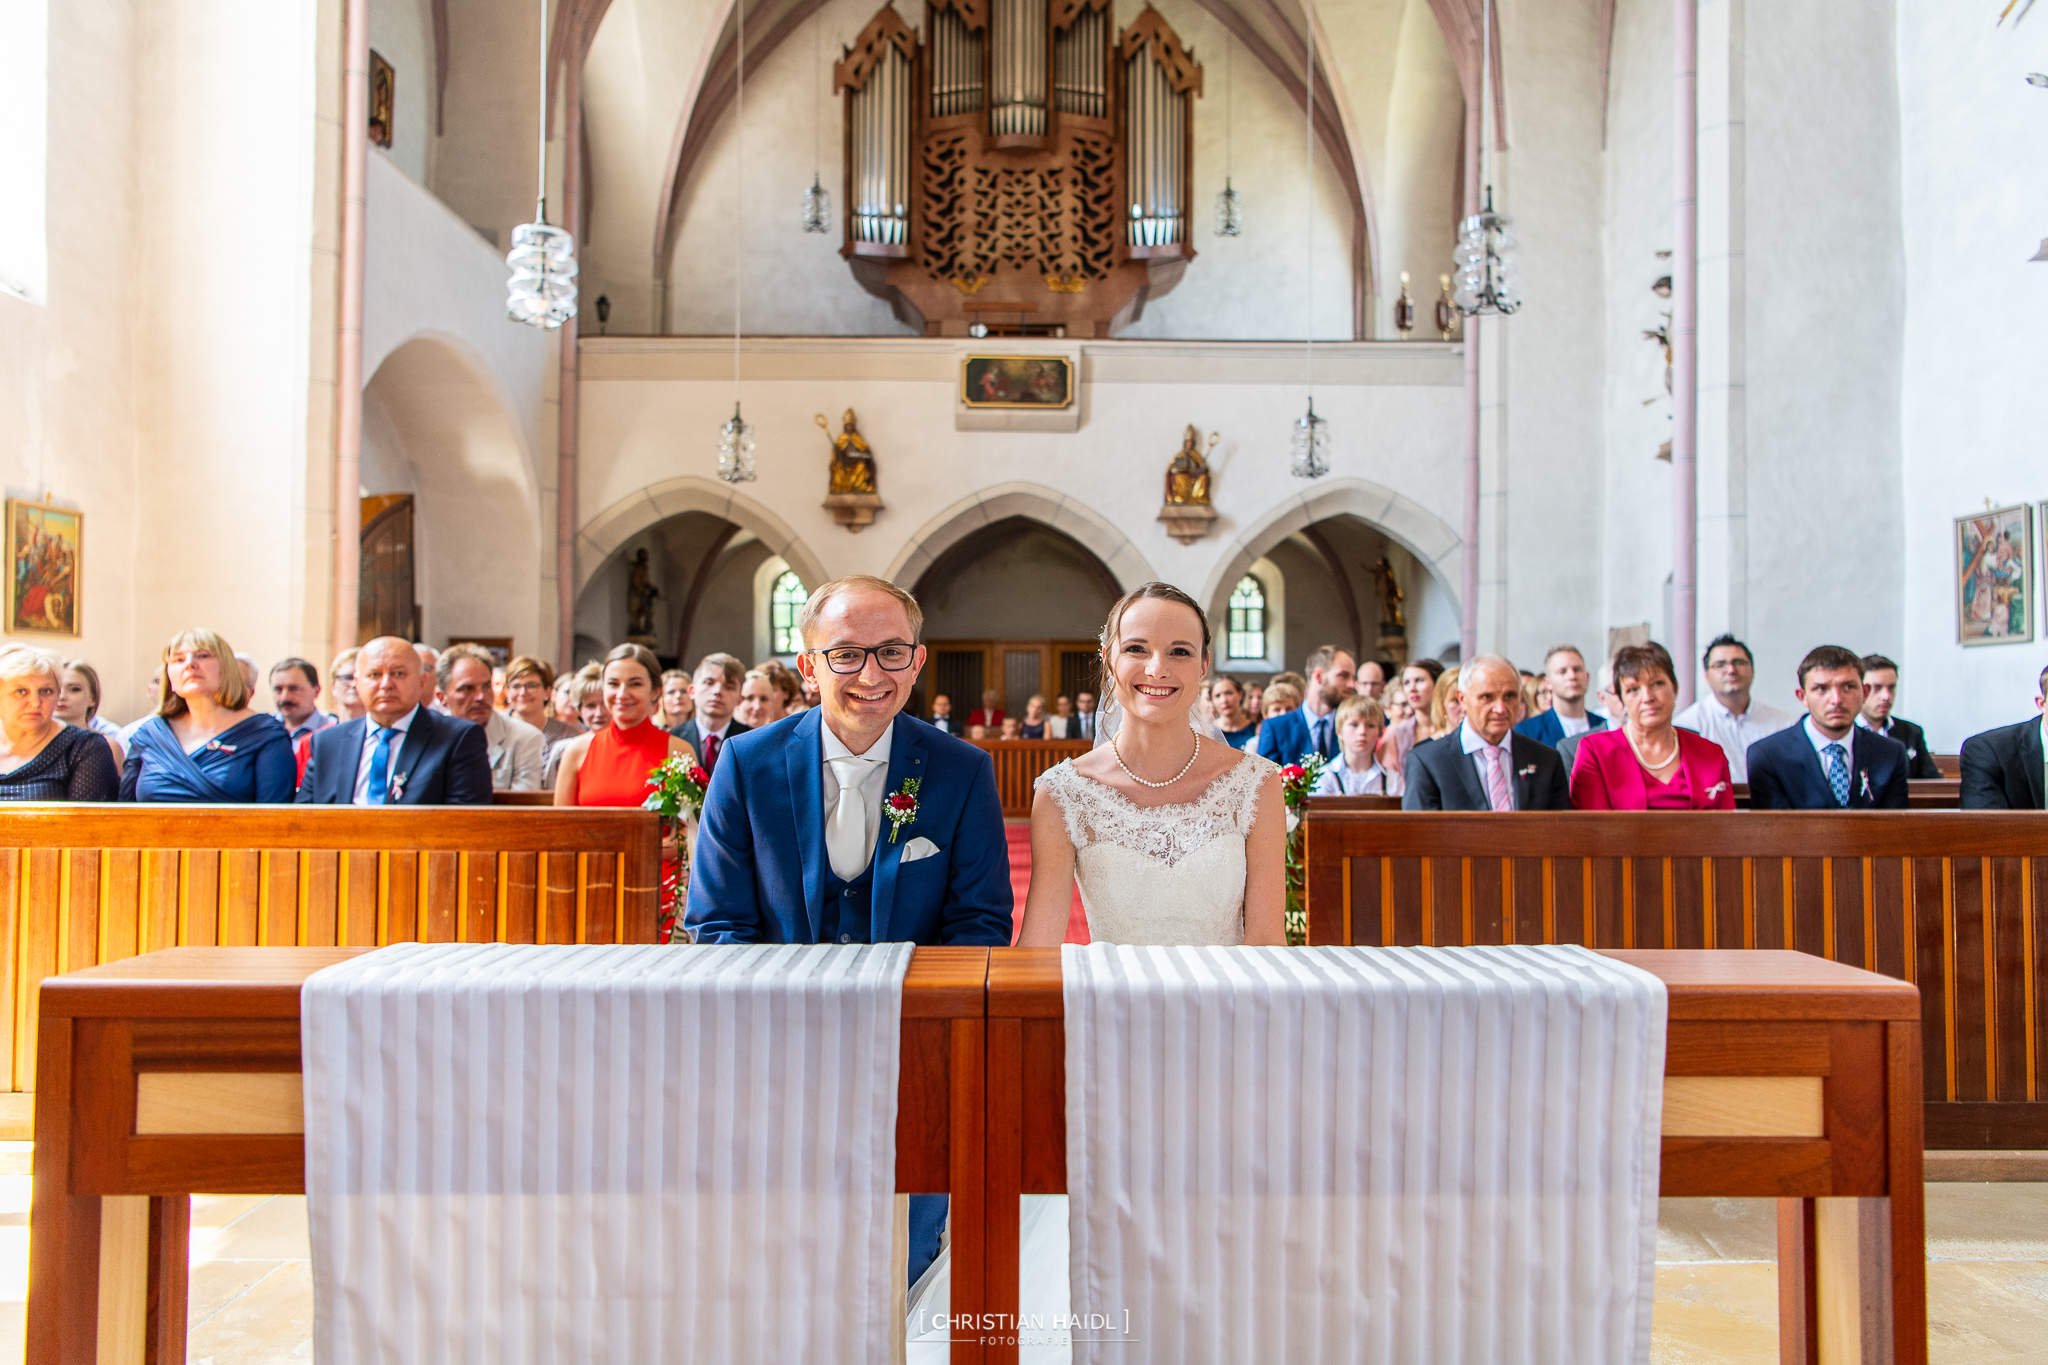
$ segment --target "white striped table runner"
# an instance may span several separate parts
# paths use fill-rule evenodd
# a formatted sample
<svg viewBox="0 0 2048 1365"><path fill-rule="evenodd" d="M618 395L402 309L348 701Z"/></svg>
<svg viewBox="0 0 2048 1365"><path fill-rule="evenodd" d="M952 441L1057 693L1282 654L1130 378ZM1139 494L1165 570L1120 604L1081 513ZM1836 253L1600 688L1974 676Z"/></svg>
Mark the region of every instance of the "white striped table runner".
<svg viewBox="0 0 2048 1365"><path fill-rule="evenodd" d="M888 1358L895 1330L890 1309L900 1000L911 946L621 947L403 944L368 954L308 978L302 1012L309 1204L315 1292L315 1357L325 1365L378 1361L486 1365L754 1361L865 1362Z"/></svg>
<svg viewBox="0 0 2048 1365"><path fill-rule="evenodd" d="M1666 1002L1661 980L1577 947L1237 949L1070 945L1063 949L1073 1312L1076 1361L1240 1364L1247 1361L1598 1365L1649 1360Z"/></svg>

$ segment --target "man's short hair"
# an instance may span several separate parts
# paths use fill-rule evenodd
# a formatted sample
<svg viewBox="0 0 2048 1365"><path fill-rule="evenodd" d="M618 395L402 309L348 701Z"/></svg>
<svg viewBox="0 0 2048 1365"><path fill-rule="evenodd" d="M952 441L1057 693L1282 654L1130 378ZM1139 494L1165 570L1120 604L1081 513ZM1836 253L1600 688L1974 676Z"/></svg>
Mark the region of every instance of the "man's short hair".
<svg viewBox="0 0 2048 1365"><path fill-rule="evenodd" d="M845 576L828 582L812 593L797 616L796 626L799 637L807 649L810 644L810 631L831 599L847 591L866 590L879 592L894 598L902 605L910 626L911 644L921 643L923 613L914 596L893 582L876 576L859 574Z"/></svg>
<svg viewBox="0 0 2048 1365"><path fill-rule="evenodd" d="M465 642L452 644L440 652L435 671L437 691L446 692L451 684L454 664L461 660L470 659L482 664L488 677L496 667L490 652L475 644Z"/></svg>
<svg viewBox="0 0 2048 1365"><path fill-rule="evenodd" d="M1747 661L1754 669L1754 659L1752 651L1746 644L1729 633L1724 632L1710 641L1702 655L1702 668L1707 668L1713 652L1720 648L1729 647L1741 649Z"/></svg>
<svg viewBox="0 0 2048 1365"><path fill-rule="evenodd" d="M1866 678L1872 672L1884 670L1899 671L1898 663L1881 654L1870 654L1862 657L1859 664Z"/></svg>
<svg viewBox="0 0 2048 1365"><path fill-rule="evenodd" d="M714 652L701 658L692 676L702 673L707 667L717 667L725 683L738 686L743 684L747 668L738 657L722 652Z"/></svg>
<svg viewBox="0 0 2048 1365"><path fill-rule="evenodd" d="M1304 676L1312 676L1318 671L1330 668L1339 653L1347 654L1351 653L1334 644L1326 644L1313 651L1306 659L1303 671Z"/></svg>
<svg viewBox="0 0 2048 1365"><path fill-rule="evenodd" d="M310 686L317 692L320 686L319 674L314 664L307 660L294 656L277 661L269 671L268 678L273 681L280 672L295 669L302 671Z"/></svg>
<svg viewBox="0 0 2048 1365"><path fill-rule="evenodd" d="M1385 721L1384 709L1379 701L1361 693L1354 693L1338 704L1335 713L1335 724L1339 728L1354 716L1361 718L1365 723L1384 729Z"/></svg>
<svg viewBox="0 0 2048 1365"><path fill-rule="evenodd" d="M1464 691L1464 685L1469 683L1476 672L1482 668L1492 668L1501 670L1513 678L1519 687L1520 673L1512 663L1503 656L1495 654L1482 654L1473 658L1470 663L1462 666L1459 672L1460 692Z"/></svg>
<svg viewBox="0 0 2048 1365"><path fill-rule="evenodd" d="M1543 671L1547 673L1548 666L1552 658L1562 653L1571 653L1578 657L1583 665L1585 660L1584 652L1575 645L1566 643L1553 645L1544 653L1542 665Z"/></svg>
<svg viewBox="0 0 2048 1365"><path fill-rule="evenodd" d="M1864 662L1861 656L1846 648L1835 645L1822 645L1811 650L1800 663L1798 671L1798 681L1802 691L1810 671L1818 670L1856 669L1859 681L1864 672Z"/></svg>

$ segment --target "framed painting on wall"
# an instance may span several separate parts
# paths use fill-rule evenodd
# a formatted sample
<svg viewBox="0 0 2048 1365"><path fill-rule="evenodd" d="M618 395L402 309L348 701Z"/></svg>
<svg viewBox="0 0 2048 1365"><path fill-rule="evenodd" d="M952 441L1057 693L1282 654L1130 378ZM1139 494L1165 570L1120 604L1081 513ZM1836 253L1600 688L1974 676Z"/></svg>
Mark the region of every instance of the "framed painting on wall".
<svg viewBox="0 0 2048 1365"><path fill-rule="evenodd" d="M26 632L77 638L82 631L79 593L82 513L76 510L8 498L6 505L8 541L12 558L12 576L8 595L5 628L9 633Z"/></svg>
<svg viewBox="0 0 2048 1365"><path fill-rule="evenodd" d="M2031 642L2035 639L2032 510L2028 505L2017 505L1956 518L1958 641L1965 646Z"/></svg>
<svg viewBox="0 0 2048 1365"><path fill-rule="evenodd" d="M509 637L492 637L465 636L448 638L448 644L469 643L482 649L491 657L494 669L506 667L513 654L513 639Z"/></svg>
<svg viewBox="0 0 2048 1365"><path fill-rule="evenodd" d="M964 358L962 373L962 403L969 408L1063 409L1070 405L1073 397L1072 366L1066 356L978 355Z"/></svg>
<svg viewBox="0 0 2048 1365"><path fill-rule="evenodd" d="M368 138L373 144L388 149L392 147L395 122L395 73L389 62L373 49L369 55L370 64Z"/></svg>

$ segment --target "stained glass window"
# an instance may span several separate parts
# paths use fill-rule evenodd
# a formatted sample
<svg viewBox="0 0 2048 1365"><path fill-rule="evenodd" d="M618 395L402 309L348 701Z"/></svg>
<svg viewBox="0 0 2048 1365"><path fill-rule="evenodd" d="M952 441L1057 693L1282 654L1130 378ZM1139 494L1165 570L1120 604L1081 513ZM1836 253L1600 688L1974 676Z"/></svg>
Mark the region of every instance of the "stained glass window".
<svg viewBox="0 0 2048 1365"><path fill-rule="evenodd" d="M1229 614L1226 657L1232 660L1260 660L1267 656L1266 631L1266 596L1263 586L1256 577L1247 574L1235 586L1228 603Z"/></svg>
<svg viewBox="0 0 2048 1365"><path fill-rule="evenodd" d="M796 628L797 619L807 599L808 595L801 581L792 570L778 576L772 587L770 597L770 632L772 652L777 655L797 654L802 648Z"/></svg>

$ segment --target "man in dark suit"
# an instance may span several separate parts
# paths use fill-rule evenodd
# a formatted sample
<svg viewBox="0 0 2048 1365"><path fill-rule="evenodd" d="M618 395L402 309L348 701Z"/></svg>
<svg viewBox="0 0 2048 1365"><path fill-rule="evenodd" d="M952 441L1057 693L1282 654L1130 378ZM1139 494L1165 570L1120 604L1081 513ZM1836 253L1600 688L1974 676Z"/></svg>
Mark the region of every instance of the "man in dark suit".
<svg viewBox="0 0 2048 1365"><path fill-rule="evenodd" d="M2048 669L2044 669L2037 682L2037 717L1972 736L1964 742L1961 752L1961 807L1967 810L2043 810L2048 775L2044 775L2044 729L2048 729Z"/></svg>
<svg viewBox="0 0 2048 1365"><path fill-rule="evenodd" d="M1520 674L1510 662L1498 656L1479 656L1459 674L1459 694L1466 715L1457 730L1411 750L1406 758L1403 810L1498 811L1570 810L1568 778L1558 752L1551 746L1512 731L1513 712L1520 697Z"/></svg>
<svg viewBox="0 0 2048 1365"><path fill-rule="evenodd" d="M1906 747L1909 761L1908 778L1912 780L1939 779L1942 775L1920 726L1892 714L1898 683L1898 665L1886 656L1871 654L1863 657L1865 698L1858 724L1881 736L1895 740Z"/></svg>
<svg viewBox="0 0 2048 1365"><path fill-rule="evenodd" d="M1324 645L1311 654L1304 665L1306 683L1300 708L1262 721L1256 745L1259 754L1282 766L1299 762L1304 753L1315 752L1330 760L1340 752L1334 714L1336 706L1355 690L1356 665L1352 655L1333 645Z"/></svg>
<svg viewBox="0 0 2048 1365"><path fill-rule="evenodd" d="M689 744L708 774L715 771L724 743L752 728L733 718L744 685L745 665L736 657L722 652L707 655L699 663L693 676L692 693L695 709L692 718L670 732Z"/></svg>
<svg viewBox="0 0 2048 1365"><path fill-rule="evenodd" d="M427 692L420 656L409 641L381 636L361 648L356 659L356 686L369 714L314 732L305 773L295 799L301 803L371 806L392 805L489 805L492 801L492 776L485 730L469 721L430 711L420 703Z"/></svg>
<svg viewBox="0 0 2048 1365"><path fill-rule="evenodd" d="M1575 645L1554 645L1545 656L1544 672L1551 691L1552 707L1527 719L1515 727L1518 733L1555 747L1570 738L1607 727L1607 717L1587 707L1587 690L1592 679L1581 652Z"/></svg>
<svg viewBox="0 0 2048 1365"><path fill-rule="evenodd" d="M1810 651L1800 664L1797 697L1808 709L1804 720L1751 744L1746 753L1752 810L1904 809L1908 807L1907 773L1909 762L1904 746L1855 723L1864 703L1862 657L1840 646L1824 645Z"/></svg>

